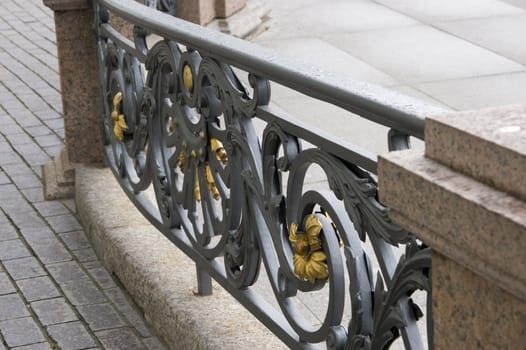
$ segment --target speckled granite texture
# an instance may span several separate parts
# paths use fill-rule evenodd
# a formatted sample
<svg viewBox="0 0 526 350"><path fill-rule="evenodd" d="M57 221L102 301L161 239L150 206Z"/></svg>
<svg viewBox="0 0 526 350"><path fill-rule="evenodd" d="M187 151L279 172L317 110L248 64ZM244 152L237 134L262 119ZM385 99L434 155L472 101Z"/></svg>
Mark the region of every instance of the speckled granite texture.
<svg viewBox="0 0 526 350"><path fill-rule="evenodd" d="M514 350L524 349L524 334L526 334L526 317L525 304L512 295L504 291L492 283L482 278L450 259L438 253L434 253L432 258L433 264L433 312L435 325L434 349L439 350L445 349L449 350L456 349L469 350L473 349Z"/></svg>
<svg viewBox="0 0 526 350"><path fill-rule="evenodd" d="M225 291L214 283L212 296L206 297L196 296L193 292L196 287L195 264L170 242L140 214L120 188L110 170L82 167L76 171L76 199L79 216L97 254L109 270L116 275L141 309L156 333L173 349L285 349L288 348Z"/></svg>
<svg viewBox="0 0 526 350"><path fill-rule="evenodd" d="M426 156L467 175L505 192L526 200L526 182L524 178L526 171L526 106L516 105L512 106L455 113L427 118L425 131L426 139Z"/></svg>
<svg viewBox="0 0 526 350"><path fill-rule="evenodd" d="M390 153L387 157L381 158L379 165L379 184L381 201L391 209L390 216L403 227L407 227L427 244L437 251L463 264L478 274L507 289L526 301L526 223L526 203L447 168L432 160L423 157L421 150Z"/></svg>
<svg viewBox="0 0 526 350"><path fill-rule="evenodd" d="M73 163L99 163L103 161L102 144L102 136L100 124L100 103L98 83L98 72L95 34L92 28L93 24L93 16L91 8L83 10L59 11L55 12L55 19L60 76L64 115L65 137L66 148L68 152L69 160Z"/></svg>
<svg viewBox="0 0 526 350"><path fill-rule="evenodd" d="M390 153L378 158L379 198L390 209L389 216L399 225L412 232L433 249L432 270L432 292L434 327L434 349L525 349L523 336L526 332L526 203L524 199L526 159L526 107L513 106L470 112L463 112L426 119L426 150L412 150Z"/></svg>

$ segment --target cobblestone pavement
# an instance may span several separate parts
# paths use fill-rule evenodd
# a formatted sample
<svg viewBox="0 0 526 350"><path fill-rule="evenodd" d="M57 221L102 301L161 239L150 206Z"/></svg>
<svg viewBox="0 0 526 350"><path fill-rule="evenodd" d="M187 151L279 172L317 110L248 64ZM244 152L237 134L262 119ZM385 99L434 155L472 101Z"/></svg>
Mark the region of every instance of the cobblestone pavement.
<svg viewBox="0 0 526 350"><path fill-rule="evenodd" d="M43 201L41 166L58 154L63 145L64 132L61 105L53 15L51 11L42 5L42 0L1 0L0 5L0 349L27 349L163 349L162 345L149 331L140 313L98 260L75 216L75 205L73 201Z"/></svg>

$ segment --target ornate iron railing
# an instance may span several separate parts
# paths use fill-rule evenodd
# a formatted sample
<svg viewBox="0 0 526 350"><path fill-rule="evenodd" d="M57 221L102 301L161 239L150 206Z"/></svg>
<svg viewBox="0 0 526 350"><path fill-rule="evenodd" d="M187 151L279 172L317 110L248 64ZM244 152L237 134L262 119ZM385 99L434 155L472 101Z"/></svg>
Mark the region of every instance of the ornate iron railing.
<svg viewBox="0 0 526 350"><path fill-rule="evenodd" d="M430 251L413 236L390 221L386 208L377 201L376 156L311 128L270 106L270 80L312 97L338 106L389 128L390 149L407 149L410 135L423 139L423 116L437 110L381 88L330 75L289 61L270 51L247 42L220 34L147 8L131 0L96 0L95 4L103 122L107 159L122 187L141 212L168 238L196 262L199 289L202 294L211 294L211 276L291 348L315 348L324 344L331 349L385 349L401 335L407 349L426 348L416 322L423 314L411 297L416 290L430 291ZM108 22L108 10L134 24L134 42L120 35ZM309 303L301 299L314 294L325 308L314 322L309 321ZM314 167L321 168L328 185L307 186L306 176ZM274 301L258 294L258 277L269 282ZM150 32L164 38L149 49L146 38ZM406 253L397 261L394 248L405 244ZM243 85L238 71L247 71L250 89ZM256 119L267 126L261 132L254 124ZM350 305L349 315L344 312L344 304ZM364 249L366 243L372 246L370 252Z"/></svg>

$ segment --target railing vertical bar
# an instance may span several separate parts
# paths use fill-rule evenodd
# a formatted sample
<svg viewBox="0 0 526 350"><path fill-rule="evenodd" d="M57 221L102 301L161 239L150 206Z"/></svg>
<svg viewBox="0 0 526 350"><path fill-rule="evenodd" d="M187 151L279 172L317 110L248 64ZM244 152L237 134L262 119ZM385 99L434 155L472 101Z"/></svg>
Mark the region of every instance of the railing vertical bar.
<svg viewBox="0 0 526 350"><path fill-rule="evenodd" d="M197 292L194 294L201 296L209 296L213 294L212 289L212 279L209 273L204 269L200 267L200 264L196 264L197 280Z"/></svg>

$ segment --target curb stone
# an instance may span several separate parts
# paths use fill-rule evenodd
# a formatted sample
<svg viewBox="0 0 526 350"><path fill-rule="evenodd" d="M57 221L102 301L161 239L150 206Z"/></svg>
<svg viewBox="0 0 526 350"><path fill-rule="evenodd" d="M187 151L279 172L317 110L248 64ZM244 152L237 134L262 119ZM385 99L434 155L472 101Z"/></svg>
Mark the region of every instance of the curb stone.
<svg viewBox="0 0 526 350"><path fill-rule="evenodd" d="M231 296L214 282L212 297L195 296L193 291L196 287L195 264L179 250L141 215L121 189L110 170L97 168L81 167L76 170L76 198L78 214L95 251L108 270L115 274L144 313L145 318L155 333L167 343L171 349L286 349L287 347Z"/></svg>

